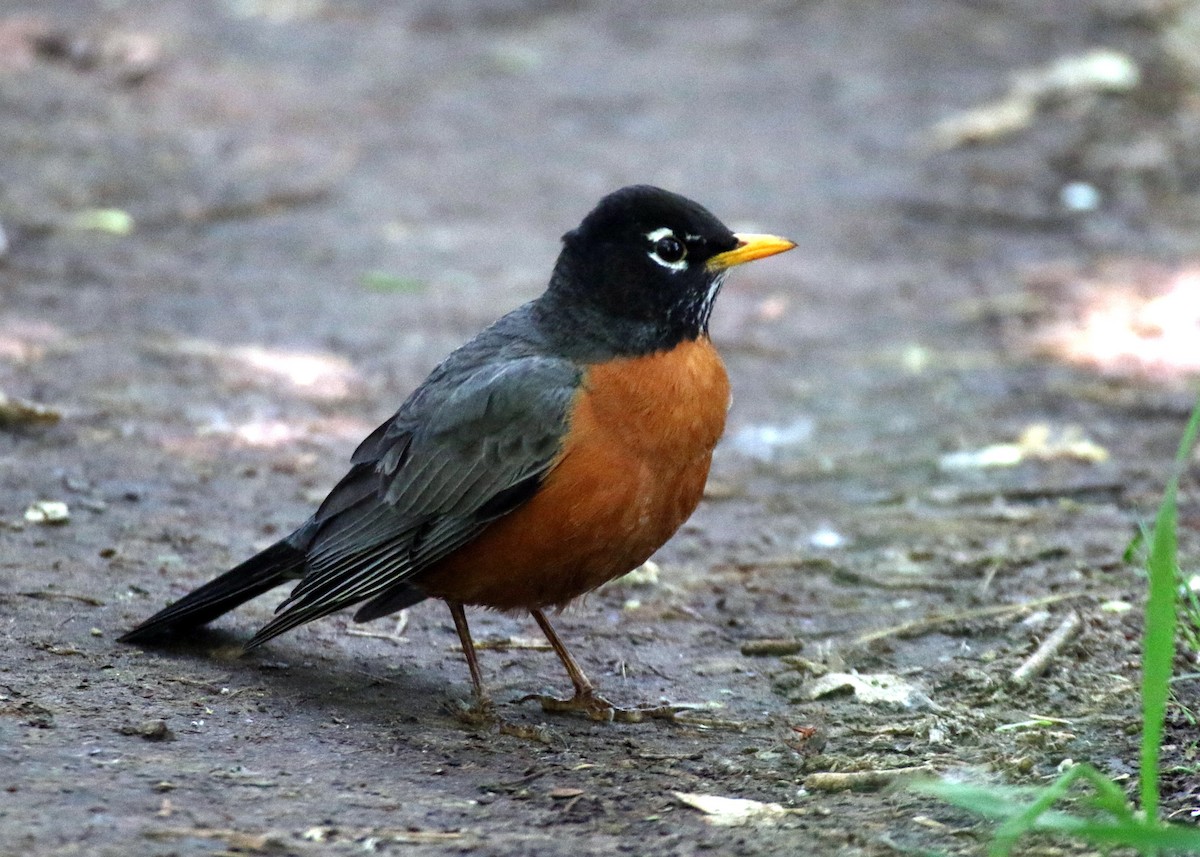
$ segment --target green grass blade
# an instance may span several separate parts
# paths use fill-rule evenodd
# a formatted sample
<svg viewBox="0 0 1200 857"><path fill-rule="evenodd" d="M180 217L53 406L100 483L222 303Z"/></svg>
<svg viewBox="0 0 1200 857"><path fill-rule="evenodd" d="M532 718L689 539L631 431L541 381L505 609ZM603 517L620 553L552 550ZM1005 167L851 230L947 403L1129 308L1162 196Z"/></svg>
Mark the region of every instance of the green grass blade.
<svg viewBox="0 0 1200 857"><path fill-rule="evenodd" d="M1164 851L1180 853L1200 853L1200 828L1152 822L1143 817L1134 817L1127 804L1115 813L1100 811L1085 814L1049 809L1038 799L1048 790L1026 787L985 785L929 780L909 784L912 790L937 797L951 804L991 819L1010 822L1024 815L1028 824L1020 833L1035 831L1066 836L1098 846L1130 847L1143 854ZM1119 787L1094 770L1085 779L1098 790L1105 805L1108 797L1120 793ZM1011 854L1016 842L1011 828L1006 835L999 833L993 842L991 854ZM1034 818L1030 811L1036 804L1041 811Z"/></svg>
<svg viewBox="0 0 1200 857"><path fill-rule="evenodd" d="M1021 835L1034 830L1062 834L1103 847L1128 846L1145 855L1155 855L1164 850L1200 854L1200 830L1158 821L1160 750L1175 650L1175 641L1180 605L1177 548L1177 499L1179 483L1200 430L1200 399L1187 424L1152 532L1144 532L1127 549L1127 559L1148 542L1147 570L1149 581L1144 634L1142 701L1143 730L1140 781L1143 814L1137 815L1119 785L1086 763L1070 769L1049 786L1038 789L975 785L942 781L926 781L910 784L912 789L1001 822L989 853L1008 857ZM1093 788L1089 795L1082 795L1082 812L1065 812L1053 808L1079 779Z"/></svg>
<svg viewBox="0 0 1200 857"><path fill-rule="evenodd" d="M1154 820L1158 816L1160 749L1173 662L1176 627L1177 547L1176 524L1178 483L1200 429L1200 401L1192 414L1179 447L1174 468L1156 518L1147 564L1149 587L1145 616L1142 695L1143 723L1140 775L1140 790L1142 807L1147 819Z"/></svg>
<svg viewBox="0 0 1200 857"><path fill-rule="evenodd" d="M1076 824L1069 829L1063 828L1056 832L1067 833L1096 845L1120 846L1133 848L1144 854L1160 851L1191 854L1200 853L1200 829L1176 824L1101 824L1077 820ZM1052 825L1038 825L1038 830L1053 830Z"/></svg>

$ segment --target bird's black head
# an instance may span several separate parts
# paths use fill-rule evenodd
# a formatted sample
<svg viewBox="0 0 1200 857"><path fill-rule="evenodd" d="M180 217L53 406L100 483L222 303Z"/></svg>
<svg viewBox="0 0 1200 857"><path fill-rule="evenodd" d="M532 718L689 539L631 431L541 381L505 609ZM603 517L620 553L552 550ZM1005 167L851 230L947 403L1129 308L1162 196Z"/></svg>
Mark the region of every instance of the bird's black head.
<svg viewBox="0 0 1200 857"><path fill-rule="evenodd" d="M772 236L735 234L703 206L679 195L647 185L625 187L604 197L575 230L564 235L564 244L547 295L561 305L574 306L603 323L623 325L635 339L634 350L657 350L706 335L713 302L729 267L792 248L792 242Z"/></svg>

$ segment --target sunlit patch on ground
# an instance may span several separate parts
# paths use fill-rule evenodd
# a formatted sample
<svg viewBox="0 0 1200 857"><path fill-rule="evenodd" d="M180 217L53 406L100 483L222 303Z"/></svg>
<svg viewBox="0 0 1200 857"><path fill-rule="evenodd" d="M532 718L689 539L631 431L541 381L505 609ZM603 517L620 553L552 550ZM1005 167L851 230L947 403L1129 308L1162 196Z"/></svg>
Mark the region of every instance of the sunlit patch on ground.
<svg viewBox="0 0 1200 857"><path fill-rule="evenodd" d="M309 435L309 427L290 424L281 420L261 419L223 426L223 430L217 430L213 432L226 434L248 446L268 448L282 446L306 439Z"/></svg>
<svg viewBox="0 0 1200 857"><path fill-rule="evenodd" d="M1070 275L1060 271L1037 279L1028 287L1042 299L1051 321L1036 330L1033 337L1037 349L1058 358L1109 373L1145 375L1168 378L1200 372L1200 267L1184 267L1170 270L1125 264L1090 275Z"/></svg>
<svg viewBox="0 0 1200 857"><path fill-rule="evenodd" d="M297 393L306 398L325 401L345 399L361 391L364 386L363 378L346 358L326 352L271 348L260 345L227 346L206 340L182 340L154 345L157 350L179 355L199 357L215 362L229 383L269 387L282 384L292 393Z"/></svg>
<svg viewBox="0 0 1200 857"><path fill-rule="evenodd" d="M358 441L374 427L361 421L336 418L307 421L297 424L278 419L267 419L263 418L215 425L202 430L201 434L216 434L230 437L246 446L265 448L280 447L299 442Z"/></svg>
<svg viewBox="0 0 1200 857"><path fill-rule="evenodd" d="M244 448L273 449L301 446L345 449L347 458L352 447L374 428L374 424L364 420L338 417L287 420L273 417L254 417L247 419L234 419L223 413L215 413L197 424L191 434L183 435L173 432L157 437L158 444L174 453L202 459L227 455L230 444Z"/></svg>
<svg viewBox="0 0 1200 857"><path fill-rule="evenodd" d="M15 363L30 363L42 358L49 348L63 341L65 336L61 328L53 324L35 319L16 317L0 318L0 360Z"/></svg>

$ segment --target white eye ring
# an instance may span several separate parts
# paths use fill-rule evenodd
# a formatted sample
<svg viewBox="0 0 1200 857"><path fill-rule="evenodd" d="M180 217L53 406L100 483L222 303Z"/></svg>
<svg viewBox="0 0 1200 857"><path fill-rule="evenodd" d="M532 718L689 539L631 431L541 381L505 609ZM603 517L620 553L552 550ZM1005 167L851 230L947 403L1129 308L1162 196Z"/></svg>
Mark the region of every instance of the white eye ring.
<svg viewBox="0 0 1200 857"><path fill-rule="evenodd" d="M675 272L685 270L688 266L686 259L686 244L677 238L673 230L667 227L662 227L646 234L646 238L653 245L648 255L656 263ZM659 254L659 244L669 237L684 253L677 259L669 261Z"/></svg>

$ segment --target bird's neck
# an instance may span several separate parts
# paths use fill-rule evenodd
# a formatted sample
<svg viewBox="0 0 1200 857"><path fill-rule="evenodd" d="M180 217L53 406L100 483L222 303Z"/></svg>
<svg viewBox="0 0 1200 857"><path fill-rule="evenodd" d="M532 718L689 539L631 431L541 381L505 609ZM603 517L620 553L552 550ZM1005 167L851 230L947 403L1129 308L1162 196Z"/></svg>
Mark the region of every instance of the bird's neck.
<svg viewBox="0 0 1200 857"><path fill-rule="evenodd" d="M550 288L531 305L531 317L542 333L557 351L584 362L599 362L616 357L636 357L670 350L683 343L707 337L707 327L681 325L662 319L649 320L621 317L591 303Z"/></svg>
<svg viewBox="0 0 1200 857"><path fill-rule="evenodd" d="M631 357L667 351L681 344L707 338L710 302L704 307L685 306L660 308L653 312L639 313L632 307L606 307L580 288L581 278L572 274L568 260L560 258L547 289L531 306L533 320L555 347L587 362L614 357Z"/></svg>

